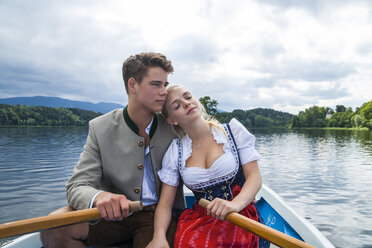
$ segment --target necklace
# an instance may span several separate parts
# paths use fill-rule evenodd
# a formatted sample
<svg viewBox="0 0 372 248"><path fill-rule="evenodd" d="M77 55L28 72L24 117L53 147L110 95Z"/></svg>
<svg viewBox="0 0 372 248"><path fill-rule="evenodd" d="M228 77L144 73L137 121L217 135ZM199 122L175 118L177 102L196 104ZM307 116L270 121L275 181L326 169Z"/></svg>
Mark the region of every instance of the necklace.
<svg viewBox="0 0 372 248"><path fill-rule="evenodd" d="M192 147L198 149L202 148L201 147L201 145L206 138L212 133L210 132L208 132L201 140L198 144L194 145L192 143Z"/></svg>

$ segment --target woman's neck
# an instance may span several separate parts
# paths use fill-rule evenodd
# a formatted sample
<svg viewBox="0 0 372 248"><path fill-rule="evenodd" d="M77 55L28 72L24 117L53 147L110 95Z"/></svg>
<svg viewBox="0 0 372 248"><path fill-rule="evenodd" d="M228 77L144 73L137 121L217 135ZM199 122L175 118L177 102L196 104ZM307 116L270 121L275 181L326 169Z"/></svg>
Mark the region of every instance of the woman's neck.
<svg viewBox="0 0 372 248"><path fill-rule="evenodd" d="M202 118L201 117L198 121L194 121L191 125L184 129L188 135L191 139L197 141L202 138L208 133L210 132L210 126L207 121Z"/></svg>

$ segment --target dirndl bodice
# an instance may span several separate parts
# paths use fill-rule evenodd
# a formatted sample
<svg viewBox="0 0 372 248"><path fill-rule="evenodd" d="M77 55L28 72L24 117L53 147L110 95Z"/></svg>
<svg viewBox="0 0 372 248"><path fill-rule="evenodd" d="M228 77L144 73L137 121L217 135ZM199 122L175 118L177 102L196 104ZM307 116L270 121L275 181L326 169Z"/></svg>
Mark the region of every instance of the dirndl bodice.
<svg viewBox="0 0 372 248"><path fill-rule="evenodd" d="M185 186L191 190L195 196L195 200L199 202L199 199L204 198L211 201L215 198L219 198L227 200L231 200L233 197L233 189L236 184L242 188L245 182L245 178L240 161L238 152L235 141L228 123L223 125L227 135L227 139L231 148L231 152L233 153L236 165L234 170L228 174L208 181L196 184L191 185L184 182ZM179 169L181 172L184 168L182 162L182 140L177 140L178 150L178 163Z"/></svg>

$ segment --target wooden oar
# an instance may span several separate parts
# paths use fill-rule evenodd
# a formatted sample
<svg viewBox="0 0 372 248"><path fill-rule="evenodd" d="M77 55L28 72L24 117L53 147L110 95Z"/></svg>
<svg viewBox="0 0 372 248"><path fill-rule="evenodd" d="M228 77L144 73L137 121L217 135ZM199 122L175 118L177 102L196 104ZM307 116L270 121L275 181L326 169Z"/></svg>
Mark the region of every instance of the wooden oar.
<svg viewBox="0 0 372 248"><path fill-rule="evenodd" d="M287 248L314 248L314 247L302 241L269 227L262 224L258 222L248 218L240 214L235 212L230 212L225 218L225 219L238 226L266 240L272 243L281 247ZM199 205L206 208L210 202L203 198L199 200Z"/></svg>
<svg viewBox="0 0 372 248"><path fill-rule="evenodd" d="M2 238L14 236L16 235L29 233L46 229L67 225L85 222L95 220L101 218L98 208L90 208L92 209L79 210L70 212L39 217L22 220L1 224L0 225L0 239ZM140 201L129 202L129 211L133 212L142 210L143 206Z"/></svg>

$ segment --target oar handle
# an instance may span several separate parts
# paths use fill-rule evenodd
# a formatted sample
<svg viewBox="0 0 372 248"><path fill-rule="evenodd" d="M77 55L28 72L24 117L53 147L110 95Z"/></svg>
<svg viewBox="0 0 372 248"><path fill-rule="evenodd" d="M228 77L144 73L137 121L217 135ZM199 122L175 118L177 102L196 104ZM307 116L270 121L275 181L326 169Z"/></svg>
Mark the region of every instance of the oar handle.
<svg viewBox="0 0 372 248"><path fill-rule="evenodd" d="M101 218L100 211L96 208L92 208L90 209L80 210L58 214L54 214L46 216L39 217L22 220L1 224L0 225L0 239L17 235L29 233L46 229L67 225L85 222L95 220ZM134 212L139 211L143 209L143 204L139 201L129 202L129 211Z"/></svg>
<svg viewBox="0 0 372 248"><path fill-rule="evenodd" d="M314 246L308 244L291 236L285 234L281 232L246 217L240 214L235 212L230 212L225 218L225 219L242 228L272 243L281 247L296 248L314 248ZM211 202L203 198L199 200L199 205L204 208Z"/></svg>

